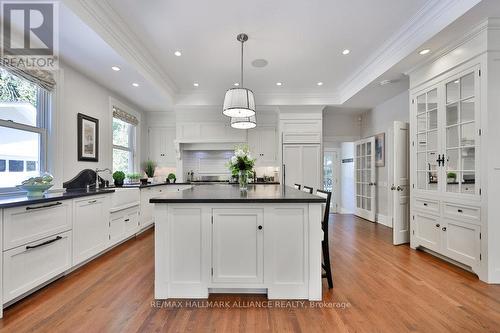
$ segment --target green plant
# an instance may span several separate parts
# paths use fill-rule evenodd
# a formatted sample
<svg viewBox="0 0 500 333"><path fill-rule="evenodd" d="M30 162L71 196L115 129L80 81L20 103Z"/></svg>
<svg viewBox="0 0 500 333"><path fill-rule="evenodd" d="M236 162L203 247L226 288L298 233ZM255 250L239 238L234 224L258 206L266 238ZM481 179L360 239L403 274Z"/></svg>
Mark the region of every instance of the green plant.
<svg viewBox="0 0 500 333"><path fill-rule="evenodd" d="M456 173L452 172L448 172L447 174L447 178L456 179L457 177Z"/></svg>
<svg viewBox="0 0 500 333"><path fill-rule="evenodd" d="M143 176L139 173L129 173L131 174L127 174L127 178L131 180L138 180Z"/></svg>
<svg viewBox="0 0 500 333"><path fill-rule="evenodd" d="M167 177L167 179L172 180L176 179L176 175L173 173L169 173Z"/></svg>
<svg viewBox="0 0 500 333"><path fill-rule="evenodd" d="M122 171L115 171L112 176L114 180L121 181L123 181L125 178L126 177L124 172Z"/></svg>
<svg viewBox="0 0 500 333"><path fill-rule="evenodd" d="M234 157L233 155L227 165L233 175L238 175L240 171L251 171L255 164L256 159L252 158L248 146L244 144L235 146L235 150Z"/></svg>
<svg viewBox="0 0 500 333"><path fill-rule="evenodd" d="M147 160L143 165L143 169L147 176L147 177L152 178L154 175L156 166L156 162L155 162L151 160Z"/></svg>

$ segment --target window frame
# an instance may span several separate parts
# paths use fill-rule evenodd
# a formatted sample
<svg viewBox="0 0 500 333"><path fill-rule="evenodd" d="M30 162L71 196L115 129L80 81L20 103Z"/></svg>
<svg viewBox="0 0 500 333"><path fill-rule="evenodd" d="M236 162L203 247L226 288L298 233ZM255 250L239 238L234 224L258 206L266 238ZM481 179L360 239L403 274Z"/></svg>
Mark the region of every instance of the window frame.
<svg viewBox="0 0 500 333"><path fill-rule="evenodd" d="M132 159L129 163L129 170L127 170L127 173L131 173L135 172L136 168L137 144L136 145L137 137L137 130L138 126L128 123L131 129L128 134L129 138L128 143L129 141L129 146L115 145L113 141L113 128L111 132L112 138L112 153L115 149L131 153ZM122 119L116 118L112 115L112 123L116 119L124 122ZM113 158L113 152L112 155L112 167L114 163Z"/></svg>
<svg viewBox="0 0 500 333"><path fill-rule="evenodd" d="M34 133L40 135L40 145L38 155L39 153L40 165L40 173L46 172L47 168L47 128L21 124L11 120L0 119L0 127L4 127L12 129L17 130ZM18 192L17 187L0 187L0 193L5 193ZM38 113L46 113L47 110L40 109L37 107L37 123L41 123L38 120L42 116Z"/></svg>

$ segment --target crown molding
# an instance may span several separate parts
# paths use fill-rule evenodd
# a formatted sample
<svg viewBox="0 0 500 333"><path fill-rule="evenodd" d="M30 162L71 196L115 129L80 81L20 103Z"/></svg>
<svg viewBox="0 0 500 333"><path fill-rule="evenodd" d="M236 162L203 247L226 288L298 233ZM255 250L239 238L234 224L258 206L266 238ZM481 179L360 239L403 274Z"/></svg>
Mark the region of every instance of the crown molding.
<svg viewBox="0 0 500 333"><path fill-rule="evenodd" d="M327 94L305 93L255 93L256 103L261 106L298 105L337 105L341 103L338 94ZM221 94L220 98L209 92L198 92L194 93L180 93L176 95L175 106L204 105L215 105L219 106L223 104L223 95Z"/></svg>
<svg viewBox="0 0 500 333"><path fill-rule="evenodd" d="M341 105L377 78L417 49L425 42L481 1L482 0L429 0L423 8L418 12L395 34L389 39L376 51L371 56L362 66L341 85L340 90L340 103Z"/></svg>
<svg viewBox="0 0 500 333"><path fill-rule="evenodd" d="M174 82L162 68L143 44L140 37L136 35L114 9L109 4L106 0L93 1L91 0L63 0L64 4L68 6L76 15L90 27L107 43L119 54L123 57L137 70L147 79L157 86L160 90L165 92L173 102L178 89Z"/></svg>

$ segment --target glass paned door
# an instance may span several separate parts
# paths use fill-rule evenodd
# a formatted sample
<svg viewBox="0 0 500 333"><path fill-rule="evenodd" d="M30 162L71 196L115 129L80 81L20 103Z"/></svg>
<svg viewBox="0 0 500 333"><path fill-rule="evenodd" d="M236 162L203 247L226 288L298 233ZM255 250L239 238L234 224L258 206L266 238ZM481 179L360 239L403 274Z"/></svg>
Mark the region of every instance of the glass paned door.
<svg viewBox="0 0 500 333"><path fill-rule="evenodd" d="M375 162L375 137L372 137L355 142L355 173L356 207L355 212L358 216L371 221L375 221L375 197L376 193L375 188L376 183Z"/></svg>
<svg viewBox="0 0 500 333"><path fill-rule="evenodd" d="M417 138L416 142L417 162L417 189L437 191L439 178L438 165L439 154L438 153L438 98L437 87L423 94L417 96L416 101L417 105L416 110L416 116L417 120L416 127Z"/></svg>
<svg viewBox="0 0 500 333"><path fill-rule="evenodd" d="M477 139L478 131L476 127L475 117L476 111L475 72L471 72L466 75L456 78L446 84L446 110L445 114L446 120L445 139L446 145L445 149L446 179L446 192L457 193L476 194L476 165Z"/></svg>
<svg viewBox="0 0 500 333"><path fill-rule="evenodd" d="M337 213L338 191L337 184L338 186L338 181L337 177L339 164L338 161L338 152L327 148L324 150L323 169L323 190L327 191L332 192L330 212Z"/></svg>

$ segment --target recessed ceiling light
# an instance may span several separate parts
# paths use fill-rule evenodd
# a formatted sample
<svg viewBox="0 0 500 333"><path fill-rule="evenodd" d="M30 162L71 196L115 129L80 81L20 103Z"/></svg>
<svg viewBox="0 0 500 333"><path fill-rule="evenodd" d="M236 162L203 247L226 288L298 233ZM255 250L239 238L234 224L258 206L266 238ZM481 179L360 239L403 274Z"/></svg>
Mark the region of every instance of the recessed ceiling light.
<svg viewBox="0 0 500 333"><path fill-rule="evenodd" d="M194 87L199 87L199 83L196 82L194 83L193 84Z"/></svg>
<svg viewBox="0 0 500 333"><path fill-rule="evenodd" d="M113 71L120 71L120 67L117 66L113 66L111 67Z"/></svg>
<svg viewBox="0 0 500 333"><path fill-rule="evenodd" d="M139 87L139 84L134 82L133 84L132 82L132 86L137 87Z"/></svg>
<svg viewBox="0 0 500 333"><path fill-rule="evenodd" d="M276 82L277 87L278 86L282 86L282 82Z"/></svg>
<svg viewBox="0 0 500 333"><path fill-rule="evenodd" d="M342 52L343 55L348 55L350 52L350 50L348 49L344 49Z"/></svg>
<svg viewBox="0 0 500 333"><path fill-rule="evenodd" d="M385 80L383 80L378 83L382 86L392 83L392 81L387 79Z"/></svg>
<svg viewBox="0 0 500 333"><path fill-rule="evenodd" d="M318 87L319 86L322 86L323 84L323 82L317 82Z"/></svg>
<svg viewBox="0 0 500 333"><path fill-rule="evenodd" d="M457 84L460 82L460 81L458 79L453 82Z"/></svg>
<svg viewBox="0 0 500 333"><path fill-rule="evenodd" d="M430 51L430 49L424 49L418 52L420 53L418 54L423 55L428 54Z"/></svg>
<svg viewBox="0 0 500 333"><path fill-rule="evenodd" d="M183 54L181 52L177 50L177 51L174 52L174 55L178 57L179 57Z"/></svg>
<svg viewBox="0 0 500 333"><path fill-rule="evenodd" d="M234 86L239 86L239 84L240 83L236 82L235 81Z"/></svg>

